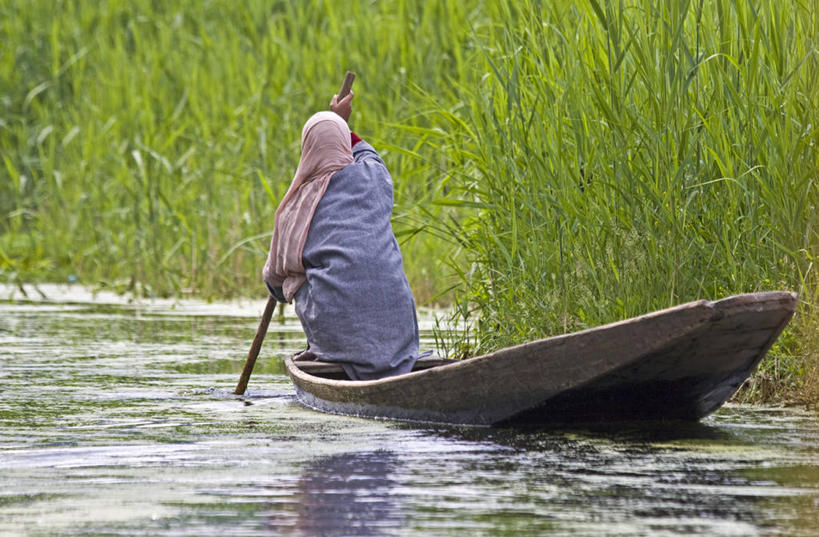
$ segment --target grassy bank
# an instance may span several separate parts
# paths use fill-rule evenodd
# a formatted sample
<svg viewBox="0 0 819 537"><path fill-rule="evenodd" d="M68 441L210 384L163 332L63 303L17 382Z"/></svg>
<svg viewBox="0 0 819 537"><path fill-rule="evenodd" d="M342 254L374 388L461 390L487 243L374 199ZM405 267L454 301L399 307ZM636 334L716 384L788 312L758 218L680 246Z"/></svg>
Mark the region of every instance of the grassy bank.
<svg viewBox="0 0 819 537"><path fill-rule="evenodd" d="M773 379L775 397L787 386L806 394L816 358L819 170L819 64L816 2L693 0L686 2L449 2L397 0L379 3L178 1L10 1L0 6L0 272L7 281L69 280L154 295L194 294L210 298L260 294L260 271L268 245L274 211L296 168L300 127L312 112L325 108L347 68L358 72L353 128L381 150L395 180L395 227L402 240L407 272L417 297L424 302L458 283L453 299L462 321L479 319L468 336L447 335L446 347L454 352L481 352L512 343L612 321L689 300L767 289L800 290L804 301L792 326L758 377Z"/></svg>
<svg viewBox="0 0 819 537"><path fill-rule="evenodd" d="M460 106L444 108L430 95L433 123L442 134L428 142L447 157L440 190L448 193L439 203L458 210L437 217L437 229L462 250L455 268L461 280L457 317L476 324L475 332L450 338L454 352L481 353L531 339L590 327L700 298L717 298L744 292L779 289L800 290L802 299L796 319L759 371L757 385L768 385L767 391L747 390L756 399L791 397L806 390L816 358L816 265L818 258L816 207L819 197L819 64L816 3L737 3L720 1L599 3L592 0L585 4L521 2L498 8L497 19L515 23L486 27L485 79L460 90Z"/></svg>

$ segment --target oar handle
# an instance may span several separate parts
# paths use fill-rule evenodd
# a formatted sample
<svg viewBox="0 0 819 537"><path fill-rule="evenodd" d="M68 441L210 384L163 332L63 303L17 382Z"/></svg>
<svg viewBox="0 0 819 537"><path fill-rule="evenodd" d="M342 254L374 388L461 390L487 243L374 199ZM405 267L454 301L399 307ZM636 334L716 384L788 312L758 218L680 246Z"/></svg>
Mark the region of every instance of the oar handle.
<svg viewBox="0 0 819 537"><path fill-rule="evenodd" d="M343 84L339 92L337 97L337 101L341 101L350 92L353 82L355 78L355 73L347 70Z"/></svg>
<svg viewBox="0 0 819 537"><path fill-rule="evenodd" d="M242 372L234 394L239 395L244 394L261 347L274 311L276 307L277 303L274 297L270 296L267 303L254 339L250 349Z"/></svg>

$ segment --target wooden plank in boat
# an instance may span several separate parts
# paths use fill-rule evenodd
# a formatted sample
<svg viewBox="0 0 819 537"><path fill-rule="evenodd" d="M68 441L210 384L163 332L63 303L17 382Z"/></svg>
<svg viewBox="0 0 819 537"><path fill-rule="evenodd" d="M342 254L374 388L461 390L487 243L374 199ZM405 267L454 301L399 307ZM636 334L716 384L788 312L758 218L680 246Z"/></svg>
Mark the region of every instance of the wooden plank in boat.
<svg viewBox="0 0 819 537"><path fill-rule="evenodd" d="M306 360L302 361L296 360L294 363L298 368L306 373L317 376L332 375L344 375L344 368L338 363L327 362L314 360ZM419 371L458 362L458 360L446 359L435 357L425 357L417 359L412 371Z"/></svg>

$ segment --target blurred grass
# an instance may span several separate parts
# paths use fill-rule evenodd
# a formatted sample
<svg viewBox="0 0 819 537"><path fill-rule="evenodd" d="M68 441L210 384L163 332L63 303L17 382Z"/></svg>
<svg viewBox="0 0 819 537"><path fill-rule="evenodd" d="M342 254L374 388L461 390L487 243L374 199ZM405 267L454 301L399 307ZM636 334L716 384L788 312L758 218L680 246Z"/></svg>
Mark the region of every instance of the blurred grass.
<svg viewBox="0 0 819 537"><path fill-rule="evenodd" d="M407 88L411 83L430 88L441 84L469 66L463 57L472 54L470 11L458 3L401 2L345 5L317 0L308 2L58 1L5 1L0 8L0 142L3 164L0 168L0 265L8 278L63 280L67 278L163 296L183 291L211 297L264 293L259 274L269 242L273 213L291 178L298 159L301 126L310 114L326 107L348 68L358 73L353 128L383 151L396 181L398 232L402 215L432 194L430 182L407 159L422 135L393 129L389 124L415 125L418 111ZM425 246L406 245L408 269L424 300L441 287L441 272Z"/></svg>
<svg viewBox="0 0 819 537"><path fill-rule="evenodd" d="M297 164L301 124L316 110L324 109L347 68L358 73L352 128L380 149L395 179L395 229L402 243L406 270L419 303L445 296L468 331L438 333L442 351L452 354L472 353L616 320L690 300L758 290L785 289L801 291L800 313L758 375L805 391L816 356L819 169L819 62L816 2L803 0L738 2L729 0L540 2L414 1L339 4L325 1L10 1L0 4L0 271L8 281L72 281L153 295L193 294L213 298L263 294L260 276L276 206Z"/></svg>

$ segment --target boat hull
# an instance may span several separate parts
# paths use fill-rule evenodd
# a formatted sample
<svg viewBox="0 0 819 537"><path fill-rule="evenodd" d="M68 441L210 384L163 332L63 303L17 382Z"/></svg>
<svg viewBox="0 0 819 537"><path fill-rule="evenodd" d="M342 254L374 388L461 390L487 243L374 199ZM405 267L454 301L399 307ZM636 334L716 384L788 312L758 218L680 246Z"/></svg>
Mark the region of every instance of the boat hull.
<svg viewBox="0 0 819 537"><path fill-rule="evenodd" d="M698 301L580 332L544 339L504 349L487 355L375 381L355 381L326 378L303 371L292 358L286 358L286 366L297 391L298 401L311 408L328 413L408 421L491 426L518 423L545 423L616 419L698 419L716 410L740 387L769 349L794 314L797 296L784 291L741 295L713 302Z"/></svg>

